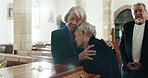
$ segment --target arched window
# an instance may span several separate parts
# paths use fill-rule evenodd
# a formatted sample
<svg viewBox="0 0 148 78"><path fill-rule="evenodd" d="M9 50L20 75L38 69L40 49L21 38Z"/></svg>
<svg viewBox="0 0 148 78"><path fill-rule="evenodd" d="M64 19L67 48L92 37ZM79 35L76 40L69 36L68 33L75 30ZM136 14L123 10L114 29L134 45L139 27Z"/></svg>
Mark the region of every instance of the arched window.
<svg viewBox="0 0 148 78"><path fill-rule="evenodd" d="M8 9L7 12L7 18L9 19L13 19L13 3L9 3L7 9Z"/></svg>
<svg viewBox="0 0 148 78"><path fill-rule="evenodd" d="M122 27L126 22L131 21L133 20L132 13L131 15L131 10L129 9L128 9L121 11L117 16L117 18L115 20L115 41L119 41L120 38L122 33L121 30L122 32Z"/></svg>

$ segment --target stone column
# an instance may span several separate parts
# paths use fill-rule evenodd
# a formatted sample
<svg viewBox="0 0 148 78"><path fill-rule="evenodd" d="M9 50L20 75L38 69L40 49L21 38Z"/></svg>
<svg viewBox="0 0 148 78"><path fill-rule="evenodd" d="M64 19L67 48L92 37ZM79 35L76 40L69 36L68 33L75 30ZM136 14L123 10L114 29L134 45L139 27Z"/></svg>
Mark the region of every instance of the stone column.
<svg viewBox="0 0 148 78"><path fill-rule="evenodd" d="M31 36L32 38L31 33L31 23L32 19L31 21L32 13L32 0L15 0L13 1L14 3L13 12L14 16L13 14L14 18L14 45L13 49L16 50L23 50L30 51L32 48L32 41L30 40L32 40Z"/></svg>
<svg viewBox="0 0 148 78"><path fill-rule="evenodd" d="M111 0L103 0L103 38L106 40L111 40Z"/></svg>
<svg viewBox="0 0 148 78"><path fill-rule="evenodd" d="M76 0L76 5L79 5L82 6L85 10L86 6L86 0Z"/></svg>

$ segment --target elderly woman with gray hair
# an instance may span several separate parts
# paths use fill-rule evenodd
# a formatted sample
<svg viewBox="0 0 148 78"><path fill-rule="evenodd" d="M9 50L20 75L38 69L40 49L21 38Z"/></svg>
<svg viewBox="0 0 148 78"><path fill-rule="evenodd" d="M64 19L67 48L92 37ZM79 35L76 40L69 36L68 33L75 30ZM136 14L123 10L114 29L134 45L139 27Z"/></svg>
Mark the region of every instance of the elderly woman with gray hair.
<svg viewBox="0 0 148 78"><path fill-rule="evenodd" d="M88 51L90 52L86 51L82 52L79 54L79 60L81 60L80 65L82 65L83 66L85 71L89 73L96 74L100 74L101 76L101 78L121 78L120 71L118 65L117 58L116 60L115 52L113 52L113 50L107 46L105 42L96 38L95 39L96 32L95 27L87 22L83 22L77 29L75 32L75 40L77 44L77 47L79 47L83 49L87 48L87 46L92 45L94 45L94 47L90 48L90 50L94 50L97 52L93 53L95 52ZM91 56L89 57L86 55L93 55L95 54L95 56Z"/></svg>

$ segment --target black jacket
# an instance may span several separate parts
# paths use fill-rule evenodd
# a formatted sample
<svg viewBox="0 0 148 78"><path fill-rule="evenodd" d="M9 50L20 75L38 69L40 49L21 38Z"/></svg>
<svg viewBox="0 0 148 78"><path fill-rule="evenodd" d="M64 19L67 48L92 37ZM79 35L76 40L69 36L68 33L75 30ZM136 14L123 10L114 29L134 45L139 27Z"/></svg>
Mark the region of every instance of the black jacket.
<svg viewBox="0 0 148 78"><path fill-rule="evenodd" d="M89 41L88 45L90 45L94 44L95 45L92 49L91 47L92 50L96 50L97 54L96 52L96 56L91 57L94 59L92 60L85 60L80 63L84 68L84 70L88 72L88 73L97 74L101 75L101 78L121 78L120 72L117 60L115 54L115 52L110 48L106 45L104 41L97 39L93 36L92 36Z"/></svg>
<svg viewBox="0 0 148 78"><path fill-rule="evenodd" d="M69 64L78 65L79 63L78 58L78 54L83 50L79 48L77 46L76 48L76 43L71 43L68 30L67 27L68 26L64 27L63 29L53 31L51 37L51 48L53 59L55 64Z"/></svg>
<svg viewBox="0 0 148 78"><path fill-rule="evenodd" d="M120 40L119 47L120 52L122 60L123 65L122 68L123 71L121 71L125 74L122 74L130 77L129 78L147 78L148 77L148 75L146 75L148 72L148 21L145 22L145 29L143 37L142 45L141 50L141 54L140 61L138 61L142 64L143 68L141 71L137 72L130 71L126 66L128 63L129 62L133 62L132 55L132 43L133 31L135 23L136 22L133 21L129 22L125 24L124 23L122 34L122 36ZM134 76L136 77L131 77L128 75L131 75L132 72L133 76ZM143 77L146 76L147 76L147 77ZM128 78L128 77L125 77L127 78Z"/></svg>

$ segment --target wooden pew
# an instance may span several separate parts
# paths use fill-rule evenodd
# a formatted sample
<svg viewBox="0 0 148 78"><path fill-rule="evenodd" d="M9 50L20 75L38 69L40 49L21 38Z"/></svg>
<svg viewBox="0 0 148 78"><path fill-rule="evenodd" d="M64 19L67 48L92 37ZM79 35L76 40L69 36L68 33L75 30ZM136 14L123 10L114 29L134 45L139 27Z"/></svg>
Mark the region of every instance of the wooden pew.
<svg viewBox="0 0 148 78"><path fill-rule="evenodd" d="M1 47L5 47L3 52L1 53L5 53L12 54L13 50L13 45L11 44L0 44Z"/></svg>
<svg viewBox="0 0 148 78"><path fill-rule="evenodd" d="M120 55L118 47L118 42L116 41L114 42L113 43L116 53L116 55L118 62L120 70L121 70L122 61Z"/></svg>
<svg viewBox="0 0 148 78"><path fill-rule="evenodd" d="M51 53L51 44L48 42L38 42L33 44L32 51L50 51Z"/></svg>
<svg viewBox="0 0 148 78"><path fill-rule="evenodd" d="M19 62L28 62L28 63L36 61L45 61L53 63L53 61L52 57L44 56L24 56L11 54L0 53L0 57L4 57L1 59L0 60L14 61Z"/></svg>
<svg viewBox="0 0 148 78"><path fill-rule="evenodd" d="M69 69L69 65L63 65L61 64L55 65L51 63L44 63L46 64L39 62L35 62L31 63L25 64L9 67L0 69L1 72L5 72L1 74L3 75L0 75L0 78L12 78L10 77L17 78L100 78L100 75L91 74L87 73L84 70L83 72L83 67L74 67L71 69Z"/></svg>
<svg viewBox="0 0 148 78"><path fill-rule="evenodd" d="M53 78L100 78L100 75L92 74L90 74L84 71L83 68L84 67L79 66L81 67L76 67L75 69L71 70L64 72L63 72L52 77ZM58 69L63 70L67 69L68 70L68 67L66 66L61 66L63 67Z"/></svg>
<svg viewBox="0 0 148 78"><path fill-rule="evenodd" d="M1 64L5 67L3 68L7 67L16 66L16 65L27 64L26 62L22 62L12 61L0 60L0 64Z"/></svg>
<svg viewBox="0 0 148 78"><path fill-rule="evenodd" d="M15 66L25 64L29 63L27 62L23 62L11 61L7 61L7 67Z"/></svg>

